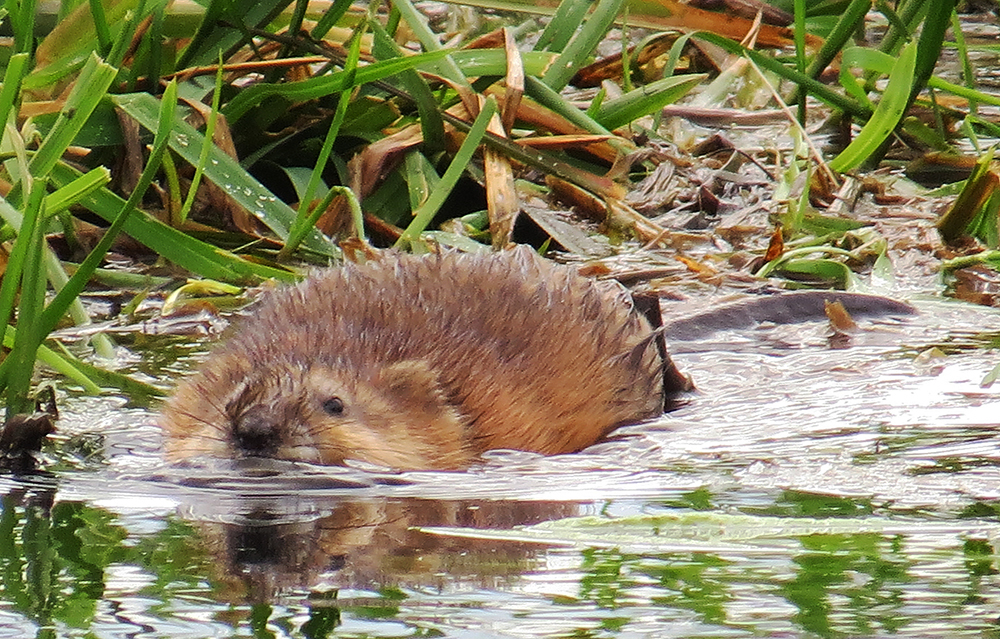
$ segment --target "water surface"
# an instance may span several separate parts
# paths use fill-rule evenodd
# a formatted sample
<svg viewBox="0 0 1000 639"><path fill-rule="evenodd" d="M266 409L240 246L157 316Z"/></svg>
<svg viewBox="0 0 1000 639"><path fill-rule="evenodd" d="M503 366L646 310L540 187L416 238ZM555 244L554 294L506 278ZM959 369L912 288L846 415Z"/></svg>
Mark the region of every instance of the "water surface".
<svg viewBox="0 0 1000 639"><path fill-rule="evenodd" d="M672 345L676 363L695 378L699 391L688 404L656 421L627 428L581 454L550 458L515 452L492 452L484 464L464 473L390 473L368 469L172 467L162 464L153 414L112 399L67 399L58 439L48 453L50 473L0 479L0 636L133 637L265 636L270 637L700 637L995 636L1000 608L996 557L998 470L996 427L999 389L979 386L997 358L981 345L997 338L998 314L986 308L927 302L915 318L862 321L859 333L834 338L822 322L731 331Z"/></svg>

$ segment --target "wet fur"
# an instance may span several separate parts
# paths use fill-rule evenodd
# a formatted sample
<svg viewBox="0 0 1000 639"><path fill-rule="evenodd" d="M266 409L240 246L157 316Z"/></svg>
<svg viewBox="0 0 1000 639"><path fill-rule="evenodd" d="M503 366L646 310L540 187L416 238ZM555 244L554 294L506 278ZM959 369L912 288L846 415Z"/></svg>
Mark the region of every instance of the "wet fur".
<svg viewBox="0 0 1000 639"><path fill-rule="evenodd" d="M234 442L235 423L252 433L280 424L263 455L328 464L356 459L398 468L464 468L486 449L511 448L550 454L576 451L592 444L616 426L659 414L663 407L662 364L652 344L650 324L634 309L627 292L615 283L594 282L522 248L498 254L413 256L390 253L366 264L325 270L296 286L280 289L265 297L254 315L239 325L228 342L216 349L194 377L181 384L162 412L169 456L176 459L205 454L228 458L242 454ZM343 414L332 416L322 411L323 400L335 396L343 400Z"/></svg>

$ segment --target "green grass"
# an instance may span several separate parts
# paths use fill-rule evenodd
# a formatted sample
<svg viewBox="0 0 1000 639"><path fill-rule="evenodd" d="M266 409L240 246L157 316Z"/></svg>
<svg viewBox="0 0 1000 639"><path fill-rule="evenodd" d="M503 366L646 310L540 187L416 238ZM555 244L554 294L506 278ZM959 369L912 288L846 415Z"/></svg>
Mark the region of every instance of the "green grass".
<svg viewBox="0 0 1000 639"><path fill-rule="evenodd" d="M35 2L7 3L3 10L14 37L4 52L0 112L4 122L1 178L12 186L0 209L9 250L0 292L0 318L6 323L9 351L0 364L0 382L9 415L30 410L34 362L40 355L83 388L151 395L156 391L136 380L100 372L100 361L115 348L108 336L94 337L95 360L88 364L45 344L50 332L63 323L90 321L78 299L119 235L128 235L192 276L239 285L296 278L301 263L329 264L341 259L339 240L378 233L377 242L418 248L430 239L472 247L476 240L433 230L446 215L478 223L486 245L488 214L444 207L461 184L487 181L476 159L484 146L514 164L572 184L620 211L629 182L607 177L612 158L638 151L631 134L653 136L661 107L708 88L713 73L672 74L693 40L711 43L785 82L779 92L804 114L807 96L863 126L856 138L829 163L832 170L845 172L876 165L925 87L971 100L964 132L994 131L975 114L975 105L999 102L967 81L956 85L932 74L954 13L954 0L909 1L893 10L878 3L892 28L878 50L853 46L852 40L871 3L850 1L837 19L808 14L802 1L791 32L796 54L750 47L702 29L677 40L667 66L671 73L581 110L563 91L626 12L631 25L662 25L679 14L637 2L566 0L555 9L510 2L511 10L556 14L534 47L521 46L513 61L502 48L448 49L408 0L393 0L388 16L350 11L348 2L336 2L326 15L309 14L306 3L271 0L235 5L211 0L202 8L157 0L87 1L62 8L62 17L46 32L35 27L49 19ZM518 136L547 137L552 131L523 121L505 135L486 127L494 116L510 125L518 101L530 101L572 133L613 136L591 154L519 146ZM45 240L52 232L74 237L77 214L104 219L107 232L79 265L61 263ZM815 269L849 281L836 252L821 248L789 253L763 272L809 268L807 256L820 252ZM326 63L300 67L296 74L262 66L254 77L231 66L267 49L271 58L318 56ZM140 150L142 175L125 175L118 157ZM385 172L374 180L359 179L353 165L363 159ZM282 174L295 184L297 196L279 197L281 182L260 176ZM33 117L41 142L23 114L50 103L58 113ZM396 44L404 28L423 48L416 55ZM952 142L941 127L926 129L938 148L950 148ZM224 204L214 218L198 202L211 194ZM831 84L824 73L841 58L840 83ZM810 48L817 35L805 31L825 23L823 47ZM633 181L656 166L648 160L633 167ZM136 122L139 137L120 128L118 116ZM188 220L217 225L219 234L207 234ZM794 229L801 242L815 235L804 223ZM416 145L394 146L408 131L417 136ZM792 158L798 175L816 159ZM81 145L90 152L71 161L69 151ZM237 154L215 144L228 135ZM194 102L201 102L208 117L193 116ZM215 68L211 75L185 73L197 67ZM962 224L948 227L951 238L967 231ZM325 214L346 209L344 224ZM967 60L967 48L960 38L955 45ZM806 197L795 220L805 221ZM305 29L313 39L287 35Z"/></svg>

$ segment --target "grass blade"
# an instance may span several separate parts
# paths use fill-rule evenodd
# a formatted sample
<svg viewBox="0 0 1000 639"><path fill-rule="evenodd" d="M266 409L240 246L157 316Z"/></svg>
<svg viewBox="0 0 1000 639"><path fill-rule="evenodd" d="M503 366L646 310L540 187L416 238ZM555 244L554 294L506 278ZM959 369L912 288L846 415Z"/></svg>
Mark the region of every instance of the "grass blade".
<svg viewBox="0 0 1000 639"><path fill-rule="evenodd" d="M927 15L920 32L909 102L907 106L913 102L926 85L932 74L940 55L945 33L950 24L952 14L955 8L956 0L930 0Z"/></svg>
<svg viewBox="0 0 1000 639"><path fill-rule="evenodd" d="M176 81L171 81L164 92L160 117L150 158L131 195L92 251L87 256L70 279L47 307L40 317L40 328L46 335L53 330L71 302L78 297L95 270L102 262L107 252L150 185L160 166L174 118L177 99L177 88Z"/></svg>
<svg viewBox="0 0 1000 639"><path fill-rule="evenodd" d="M446 56L449 51L435 51L393 60L378 62L357 69L355 75L344 71L297 82L282 84L258 84L246 88L222 109L231 127L252 108L271 97L280 96L294 102L310 100L341 92L347 89L392 76L404 70L411 69L433 62Z"/></svg>
<svg viewBox="0 0 1000 639"><path fill-rule="evenodd" d="M416 36L425 51L430 52L439 52L450 53L443 50L436 34L428 27L426 17L416 9L409 0L391 0L392 7L397 10ZM435 68L434 72L462 86L469 86L468 80L454 61L446 54L434 64Z"/></svg>
<svg viewBox="0 0 1000 639"><path fill-rule="evenodd" d="M806 71L807 76L814 79L818 78L822 73L850 41L863 21L872 4L871 0L851 0L847 7L817 53Z"/></svg>
<svg viewBox="0 0 1000 639"><path fill-rule="evenodd" d="M677 101L708 76L704 74L688 74L690 75L673 76L661 79L629 92L618 98L603 103L594 117L597 122L608 129L613 130L625 125L641 117L657 112L665 106Z"/></svg>
<svg viewBox="0 0 1000 639"><path fill-rule="evenodd" d="M797 84L819 100L860 120L867 120L871 115L871 110L844 96L831 89L823 83L784 64L779 60L744 47L737 42L710 32L702 31L697 33L694 37L718 46L728 53L747 57L760 67L773 72L785 79Z"/></svg>
<svg viewBox="0 0 1000 639"><path fill-rule="evenodd" d="M89 5L99 49L100 56L106 56L112 46L110 30L108 26L107 17L101 0L89 0Z"/></svg>
<svg viewBox="0 0 1000 639"><path fill-rule="evenodd" d="M30 58L28 53L21 53L11 56L4 74L3 86L0 90L0 126L8 122L14 105L20 92L21 83L24 77Z"/></svg>
<svg viewBox="0 0 1000 639"><path fill-rule="evenodd" d="M587 0L563 0L558 6L554 14L535 45L535 49L539 51L543 50L557 52L562 52L567 44L576 32L578 25L582 24L585 16L592 3Z"/></svg>
<svg viewBox="0 0 1000 639"><path fill-rule="evenodd" d="M329 30L334 27L345 14L350 7L353 0L336 0L332 6L326 10L324 14L316 24L310 34L313 39L318 40L322 40Z"/></svg>
<svg viewBox="0 0 1000 639"><path fill-rule="evenodd" d="M414 218L401 235L395 246L399 248L415 241L431 221L455 185L468 164L486 132L490 120L497 110L496 100L491 96L487 98L461 146L439 182L421 207L414 211Z"/></svg>
<svg viewBox="0 0 1000 639"><path fill-rule="evenodd" d="M56 122L30 162L29 167L33 176L44 176L48 174L63 155L94 110L103 98L118 72L116 68L102 62L97 56L92 54L85 65Z"/></svg>
<svg viewBox="0 0 1000 639"><path fill-rule="evenodd" d="M46 198L45 207L47 219L65 210L83 198L111 182L111 173L104 165L93 169L79 178L49 194Z"/></svg>
<svg viewBox="0 0 1000 639"><path fill-rule="evenodd" d="M209 162L205 167L205 176L229 194L234 201L260 220L282 240L286 239L297 214L291 207L282 202L254 178L231 157L212 144L210 150ZM175 117L169 139L169 147L192 166L197 165L205 138L200 132L179 117ZM156 131L159 112L159 102L153 96L141 93L112 96L111 100L148 130ZM326 256L336 256L339 250L314 228L305 238L304 245L310 250Z"/></svg>
<svg viewBox="0 0 1000 639"><path fill-rule="evenodd" d="M551 110L582 130L597 135L610 135L611 133L608 129L589 115L570 103L559 93L540 80L527 74L525 80L525 88L527 95L543 106Z"/></svg>
<svg viewBox="0 0 1000 639"><path fill-rule="evenodd" d="M914 67L917 57L918 44L914 41L905 46L894 66L887 85L870 119L855 138L851 142L829 165L832 170L842 172L857 168L870 157L890 135L902 118L909 102L910 92L914 77Z"/></svg>
<svg viewBox="0 0 1000 639"><path fill-rule="evenodd" d="M412 68L398 73L399 81L416 104L418 111L424 145L432 152L442 151L445 146L445 138L443 121L439 113L437 103L431 90L426 81ZM403 53L400 48L377 22L372 22L372 28L374 39L374 53L378 59L390 59L402 57Z"/></svg>
<svg viewBox="0 0 1000 639"><path fill-rule="evenodd" d="M285 281L295 280L295 276L291 272L248 261L232 253L205 243L165 224L142 210L127 218L123 226L123 232L170 261L191 272L207 278L236 283L256 282L263 279L274 278ZM125 204L125 200L106 189L101 189L80 200L79 204L109 222L113 222ZM68 184L80 176L79 172L65 165L58 165L52 173L53 182L58 185Z"/></svg>
<svg viewBox="0 0 1000 639"><path fill-rule="evenodd" d="M987 201L994 196L1000 186L1000 181L996 172L991 169L995 152L995 148L991 148L978 159L972 172L958 196L949 208L939 219L936 225L939 233L945 242L953 242L968 232L974 221L983 209Z"/></svg>
<svg viewBox="0 0 1000 639"><path fill-rule="evenodd" d="M542 77L542 81L554 91L562 91L579 69L585 65L588 58L605 37L613 22L621 10L623 0L600 0L583 26L574 36L553 64Z"/></svg>
<svg viewBox="0 0 1000 639"><path fill-rule="evenodd" d="M45 241L42 219L47 184L44 179L33 179L28 195L21 230L16 243L26 245L21 275L20 298L17 323L20 329L15 336L13 348L4 361L7 372L6 379L0 379L0 387L5 386L7 395L7 419L18 413L30 412L31 404L29 393L37 349L47 332L41 332L37 319L43 306L46 284L42 259L42 247Z"/></svg>
<svg viewBox="0 0 1000 639"><path fill-rule="evenodd" d="M219 114L220 99L223 83L223 61L220 56L216 77L215 90L213 91L211 109L205 125L205 132L194 174L189 185L187 195L178 215L180 222L185 222L194 204L198 189L211 151L214 147L214 134ZM170 107L172 115L176 102L176 87L173 88L173 106ZM165 91L162 101L163 106L167 106L167 97ZM161 107L161 127L163 110Z"/></svg>
<svg viewBox="0 0 1000 639"><path fill-rule="evenodd" d="M270 23L290 4L290 0L256 0L252 2L240 3L229 0L210 0L197 30L175 67L181 69L196 66L214 65L221 51L224 58L228 58L231 52L253 38L247 25L262 27ZM226 22L230 23L228 27L220 28Z"/></svg>

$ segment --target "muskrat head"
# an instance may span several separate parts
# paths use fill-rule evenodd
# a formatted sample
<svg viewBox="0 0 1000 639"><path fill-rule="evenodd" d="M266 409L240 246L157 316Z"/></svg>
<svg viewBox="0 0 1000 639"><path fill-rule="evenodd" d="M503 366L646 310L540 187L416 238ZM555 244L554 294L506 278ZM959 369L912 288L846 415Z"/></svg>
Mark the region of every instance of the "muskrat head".
<svg viewBox="0 0 1000 639"><path fill-rule="evenodd" d="M448 399L429 366L424 361L408 360L385 366L373 372L346 371L330 365L286 363L256 370L217 358L205 370L179 388L163 412L169 456L176 459L202 454L229 457L253 456L336 465L351 459L402 469L447 469L467 467L472 455L466 446L465 419Z"/></svg>

